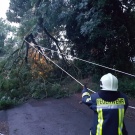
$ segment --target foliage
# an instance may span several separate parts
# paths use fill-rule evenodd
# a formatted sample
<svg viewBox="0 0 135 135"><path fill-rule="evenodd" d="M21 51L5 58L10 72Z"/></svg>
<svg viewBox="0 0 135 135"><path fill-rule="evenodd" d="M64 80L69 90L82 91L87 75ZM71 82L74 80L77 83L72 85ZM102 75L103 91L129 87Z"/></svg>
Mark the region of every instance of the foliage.
<svg viewBox="0 0 135 135"><path fill-rule="evenodd" d="M40 55L39 52L41 48L36 47L35 51L28 43L24 42L24 39L37 45L51 49L68 54L72 54L74 56L103 65L127 72L134 73L132 59L135 55L135 5L134 1L122 0L82 0L11 0L9 9L7 12L7 19L11 22L16 22L20 24L18 30L9 27L1 20L1 25L7 29L2 29L0 45L3 48L5 36L9 31L15 32L15 37L8 38L6 43L5 50L11 50L13 45L17 45L18 48L9 56L6 62L0 64L1 68L0 87L0 91L3 95L2 96L10 97L11 101L15 98L21 102L30 98L44 98L50 96L55 96L56 98L68 96L73 93L81 90L80 86L73 83L70 86L69 82L72 82L63 71L52 65L45 57ZM93 75L93 80L97 81L100 76L109 71L77 60L69 61L64 56L56 54L53 51L45 50L45 54L61 67L67 71L76 78L82 79L88 77L89 75ZM131 89L135 89L132 80L125 80L120 83L120 89L124 87L124 82L129 82L127 86L128 92L127 94L132 93ZM98 89L98 86L93 84L94 89ZM30 40L30 35L34 37ZM69 50L69 53L66 51Z"/></svg>
<svg viewBox="0 0 135 135"><path fill-rule="evenodd" d="M17 105L17 101L15 99L13 100L9 98L11 97L7 97L3 96L0 100L0 110L4 109L8 109L16 105Z"/></svg>
<svg viewBox="0 0 135 135"><path fill-rule="evenodd" d="M79 57L81 57L88 60L97 62L104 65L125 71L129 71L129 67L132 72L132 66L133 66L130 60L130 58L134 56L134 43L135 45L134 38L134 32L135 27L133 25L135 21L134 14L135 16L134 8L134 4L129 2L128 6L128 1L108 0L102 0L98 1L90 0L92 1L85 0L81 0L83 1L78 1L78 2L73 10L72 15L73 16L69 16L69 20L66 26L67 34L69 39L73 41L74 43L73 49L75 49Z"/></svg>
<svg viewBox="0 0 135 135"><path fill-rule="evenodd" d="M51 74L54 74L52 70L53 69L49 63L49 65L47 64L45 59L42 61L37 62L37 61L34 60L39 57L36 55L38 57L32 57L30 54L29 59L30 65L26 65L22 59L22 62L19 60L17 64L14 66L13 64L2 61L1 64L0 71L0 99L4 97L5 97L5 100L1 100L1 109L7 108L14 103L13 101L15 101L16 104L23 102L31 98L41 99L44 98L52 96L56 98L64 97L68 96L68 90L64 91L66 90L61 89L61 85L52 80L52 83L48 82L48 80L51 80L51 75L50 77L49 73L52 72ZM44 70L40 70L42 66ZM2 67L6 65L6 67L4 68ZM53 75L53 79L55 79L54 77ZM8 98L9 100L6 99ZM35 65L36 63L36 67Z"/></svg>
<svg viewBox="0 0 135 135"><path fill-rule="evenodd" d="M32 1L28 0L11 0L10 3L10 9L7 13L7 14L9 21L14 22L20 22L22 17L23 17L23 14L25 14L31 6L31 3L30 2Z"/></svg>
<svg viewBox="0 0 135 135"><path fill-rule="evenodd" d="M130 97L134 97L135 99L135 86L134 79L130 79L125 77L120 79L119 80L119 90L130 96Z"/></svg>
<svg viewBox="0 0 135 135"><path fill-rule="evenodd" d="M13 43L12 45L10 44L11 42L14 43L14 39L11 35L10 37L11 32L13 34L15 34L16 30L16 28L12 26L8 23L4 19L0 18L0 57L1 57L5 56L3 55L10 52L9 50L13 47Z"/></svg>
<svg viewBox="0 0 135 135"><path fill-rule="evenodd" d="M47 47L51 48L52 45L55 45L51 39L48 43L48 40L42 32L43 30L38 26L42 23L39 21L42 21L44 26L51 35L57 39L62 39L66 38L70 41L72 41L72 44L66 43L58 43L62 47L70 47L71 52L75 51L75 55L79 56L81 58L91 61L97 62L103 65L114 68L124 71L132 71L133 65L131 60L134 56L135 48L134 46L135 42L134 38L135 32L135 28L134 24L135 20L134 1L120 0L122 1L116 0L101 0L97 1L93 0L68 0L70 1L56 0L51 1L49 0L45 1L41 0L34 0L24 1L20 0L14 1L11 0L11 4L8 12L7 13L8 20L12 22L19 22L21 25L19 31L20 36L23 37L26 35L29 30L33 32L38 39L39 43L43 43ZM86 66L88 67L85 72L91 71L91 73L96 72L92 66ZM61 37L61 32L65 32L64 38ZM37 33L41 33L44 38L42 39ZM77 66L81 66L81 64L77 62ZM32 30L31 26L35 26ZM30 17L33 16L33 18Z"/></svg>

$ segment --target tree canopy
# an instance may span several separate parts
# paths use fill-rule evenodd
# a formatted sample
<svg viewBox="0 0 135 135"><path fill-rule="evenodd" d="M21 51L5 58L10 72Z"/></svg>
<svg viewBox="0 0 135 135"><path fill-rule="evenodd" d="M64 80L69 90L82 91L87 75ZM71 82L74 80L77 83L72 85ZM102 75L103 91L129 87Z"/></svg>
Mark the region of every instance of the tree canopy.
<svg viewBox="0 0 135 135"><path fill-rule="evenodd" d="M11 41L13 44L14 40L13 36L12 35L14 34L16 33L16 28L12 26L8 23L2 18L0 18L0 56L5 56L3 55L11 51L9 50L7 50L7 45L10 49L11 48L15 45L11 44ZM11 32L12 34L11 36Z"/></svg>
<svg viewBox="0 0 135 135"><path fill-rule="evenodd" d="M68 39L69 43L61 43L59 42L57 47L60 46L66 47L70 47L71 51L75 53L78 57L98 62L105 65L125 71L128 71L129 67L132 69L132 59L135 54L135 24L134 26L135 20L135 2L132 0L131 1L127 0L66 0L46 0L48 1L40 0L26 0L28 1L20 0L11 0L9 10L7 13L8 20L12 22L20 22L20 29L19 33L20 33L22 37L26 35L29 30L31 30L31 26L37 26L32 32L36 34L34 35L38 38L37 33L41 33L43 35L42 31L47 35L43 37L42 43L47 43L47 39L51 40L51 43L62 40L61 36L61 32L64 32L64 38ZM49 35L53 36L50 39ZM40 40L41 43L41 37Z"/></svg>
<svg viewBox="0 0 135 135"><path fill-rule="evenodd" d="M6 59L0 62L0 103L13 103L17 100L22 101L26 100L30 97L38 98L42 98L56 94L57 97L70 95L70 90L73 89L77 92L80 87L72 82L66 74L50 62L45 56L47 56L53 60L57 64L76 78L79 79L85 78L91 76L99 81L99 77L109 70L80 61L76 59L72 60L68 59L63 53L78 57L85 60L94 62L115 69L134 74L135 72L135 68L133 59L135 56L135 0L10 0L9 10L7 12L7 18L9 22L19 23L19 28L12 27L2 19L0 19L1 28L0 29L0 56L6 55ZM126 83L126 93L134 94L134 80L121 76L123 75L115 73L116 75L120 75L121 80L120 84L120 88L124 89ZM45 47L54 51L48 50L42 47ZM8 36L11 32L12 37ZM42 56L40 52L44 54ZM30 46L34 46L34 48Z"/></svg>

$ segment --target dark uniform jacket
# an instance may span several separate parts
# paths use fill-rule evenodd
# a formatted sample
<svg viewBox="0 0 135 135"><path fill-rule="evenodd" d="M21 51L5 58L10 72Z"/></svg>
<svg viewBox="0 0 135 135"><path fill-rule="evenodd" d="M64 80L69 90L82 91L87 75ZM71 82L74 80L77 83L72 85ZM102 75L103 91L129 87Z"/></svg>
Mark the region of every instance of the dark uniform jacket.
<svg viewBox="0 0 135 135"><path fill-rule="evenodd" d="M128 135L127 131L126 130L124 122L124 118L125 112L128 106L128 100L125 94L124 94L120 92L104 91L103 90L96 93L90 95L87 89L85 87L82 92L82 102L89 106L94 112L93 125L90 131L90 135Z"/></svg>

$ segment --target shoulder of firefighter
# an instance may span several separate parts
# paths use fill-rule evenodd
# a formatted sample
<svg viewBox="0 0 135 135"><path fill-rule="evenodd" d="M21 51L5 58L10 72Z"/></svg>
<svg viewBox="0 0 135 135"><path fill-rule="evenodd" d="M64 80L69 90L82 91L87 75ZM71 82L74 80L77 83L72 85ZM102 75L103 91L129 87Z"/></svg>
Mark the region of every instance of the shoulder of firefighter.
<svg viewBox="0 0 135 135"><path fill-rule="evenodd" d="M93 94L90 94L87 88L84 88L82 91L82 102L90 107L94 112L94 118L93 125L90 132L91 135L128 135L124 122L124 117L126 110L128 106L128 100L125 94L124 94L120 92L119 96L116 100L112 101L107 101L103 100L101 96L99 96L98 92Z"/></svg>

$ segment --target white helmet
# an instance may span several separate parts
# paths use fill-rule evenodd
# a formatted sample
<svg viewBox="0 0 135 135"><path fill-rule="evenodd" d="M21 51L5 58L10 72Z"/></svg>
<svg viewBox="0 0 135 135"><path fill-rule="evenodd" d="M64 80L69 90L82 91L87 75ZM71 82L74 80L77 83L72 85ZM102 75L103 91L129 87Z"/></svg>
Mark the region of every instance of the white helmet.
<svg viewBox="0 0 135 135"><path fill-rule="evenodd" d="M118 87L118 80L115 76L110 73L107 74L101 77L100 82L101 82L100 86L102 89L101 90L113 91L117 91Z"/></svg>

